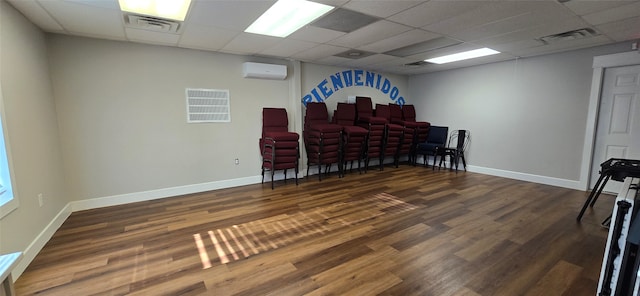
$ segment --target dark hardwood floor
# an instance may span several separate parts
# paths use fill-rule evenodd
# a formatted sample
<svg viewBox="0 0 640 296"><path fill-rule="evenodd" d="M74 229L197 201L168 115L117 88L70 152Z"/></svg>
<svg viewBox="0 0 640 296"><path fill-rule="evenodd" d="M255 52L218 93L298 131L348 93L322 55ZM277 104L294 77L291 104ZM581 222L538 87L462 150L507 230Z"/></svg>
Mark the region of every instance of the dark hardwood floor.
<svg viewBox="0 0 640 296"><path fill-rule="evenodd" d="M353 172L342 178L332 175L319 182L315 176L295 184L278 182L274 191L268 183L73 213L16 282L17 295L480 295L595 295L607 232L598 224L611 213L614 197L602 196L593 210L589 209L580 224L574 220L586 196L584 192L467 172L433 171L429 168L402 165L398 168L387 166L383 171L371 170L365 174Z"/></svg>

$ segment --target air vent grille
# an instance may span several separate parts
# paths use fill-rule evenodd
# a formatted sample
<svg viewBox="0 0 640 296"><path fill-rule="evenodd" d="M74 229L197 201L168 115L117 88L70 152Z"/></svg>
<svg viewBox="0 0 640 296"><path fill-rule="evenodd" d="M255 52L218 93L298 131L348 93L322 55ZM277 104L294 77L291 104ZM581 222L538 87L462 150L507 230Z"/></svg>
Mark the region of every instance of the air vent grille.
<svg viewBox="0 0 640 296"><path fill-rule="evenodd" d="M169 33L177 33L180 28L180 22L153 17L141 15L133 14L125 14L125 23L127 27L146 30L158 32Z"/></svg>
<svg viewBox="0 0 640 296"><path fill-rule="evenodd" d="M588 28L581 28L583 29L574 30L561 33L552 35L545 36L538 39L539 40L546 44L551 44L560 42L565 41L569 41L579 39L590 38L598 35L594 29Z"/></svg>
<svg viewBox="0 0 640 296"><path fill-rule="evenodd" d="M203 89L186 89L187 113L187 122L190 123L215 122L230 122L230 105L229 90Z"/></svg>

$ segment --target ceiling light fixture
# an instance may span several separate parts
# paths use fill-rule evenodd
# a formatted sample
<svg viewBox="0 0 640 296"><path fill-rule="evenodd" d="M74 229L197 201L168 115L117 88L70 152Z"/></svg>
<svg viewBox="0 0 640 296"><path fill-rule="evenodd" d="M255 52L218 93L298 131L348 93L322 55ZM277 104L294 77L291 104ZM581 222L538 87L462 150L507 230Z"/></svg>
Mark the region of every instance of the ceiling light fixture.
<svg viewBox="0 0 640 296"><path fill-rule="evenodd" d="M185 18L190 6L191 0L118 0L122 11L162 18L171 20L184 21Z"/></svg>
<svg viewBox="0 0 640 296"><path fill-rule="evenodd" d="M270 8L247 28L245 32L278 37L286 37L292 33L333 9L334 7L305 0L279 0Z"/></svg>
<svg viewBox="0 0 640 296"><path fill-rule="evenodd" d="M458 53L439 57L434 58L425 60L425 61L430 63L441 64L480 57L501 53L497 51L489 48L482 48Z"/></svg>

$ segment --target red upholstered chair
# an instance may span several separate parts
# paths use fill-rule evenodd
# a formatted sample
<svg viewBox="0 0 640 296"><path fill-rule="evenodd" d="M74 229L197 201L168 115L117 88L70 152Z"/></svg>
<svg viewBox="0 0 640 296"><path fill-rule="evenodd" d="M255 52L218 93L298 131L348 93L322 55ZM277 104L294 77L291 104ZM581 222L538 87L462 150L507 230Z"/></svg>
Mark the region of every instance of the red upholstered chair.
<svg viewBox="0 0 640 296"><path fill-rule="evenodd" d="M376 104L376 108L375 113L377 117L381 117L387 119L388 121L385 128L385 142L383 150L383 159L389 156L393 156L394 164L398 168L401 153L402 154L409 154L410 147L412 140L413 129L406 129L403 124L395 123L392 122L392 114L390 105ZM405 133L409 134L405 140Z"/></svg>
<svg viewBox="0 0 640 296"><path fill-rule="evenodd" d="M325 173L329 173L332 164L337 163L340 178L342 175L341 144L342 138L342 132L343 126L329 122L328 111L324 102L309 102L306 106L304 129L303 133L308 160L307 167L307 176L309 172L310 165L318 165L318 177L321 181L322 170L321 167L325 164Z"/></svg>
<svg viewBox="0 0 640 296"><path fill-rule="evenodd" d="M333 122L342 126L343 127L342 148L343 172L346 171L346 163L350 162L350 169L353 169L353 161L357 161L358 165L358 170L360 173L361 167L361 162L365 160L368 134L368 130L362 127L355 125L356 117L356 104L338 103L337 108L334 113Z"/></svg>
<svg viewBox="0 0 640 296"><path fill-rule="evenodd" d="M374 116L372 101L370 97L360 97L356 96L356 106L357 118L356 125L360 126L368 130L369 133L365 159L365 172L368 168L369 163L372 158L378 158L381 171L383 167L383 160L384 156L382 151L384 146L385 127L387 123L387 119Z"/></svg>
<svg viewBox="0 0 640 296"><path fill-rule="evenodd" d="M402 117L405 123L405 126L412 126L415 128L414 135L414 139L411 148L410 156L414 165L416 164L417 152L416 154L417 145L420 143L424 143L427 139L429 132L431 126L429 122L420 122L416 121L416 114L414 106L406 104L402 106Z"/></svg>
<svg viewBox="0 0 640 296"><path fill-rule="evenodd" d="M414 161L416 145L425 141L431 124L427 122L415 122L415 110L412 104L404 109L400 105L394 104L389 104L391 116L391 122L397 124L402 125L405 129L404 140L400 149L400 155L409 155L409 162L413 164L416 161ZM406 120L403 114L405 111L407 115L414 114L408 117L411 120Z"/></svg>
<svg viewBox="0 0 640 296"><path fill-rule="evenodd" d="M262 136L259 142L261 154L263 159L262 164L262 182L264 182L264 174L266 170L271 171L271 187L274 188L274 182L273 178L275 170L284 170L285 183L287 181L287 169L295 169L295 174L296 186L298 183L299 147L299 134L288 131L288 119L286 109L282 108L263 108L263 119Z"/></svg>

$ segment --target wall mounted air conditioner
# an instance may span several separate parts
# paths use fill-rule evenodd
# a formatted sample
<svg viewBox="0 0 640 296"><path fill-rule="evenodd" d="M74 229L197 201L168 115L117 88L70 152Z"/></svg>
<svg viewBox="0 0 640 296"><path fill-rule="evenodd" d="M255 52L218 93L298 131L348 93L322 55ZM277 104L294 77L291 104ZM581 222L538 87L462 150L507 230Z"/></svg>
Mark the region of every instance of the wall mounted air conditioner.
<svg viewBox="0 0 640 296"><path fill-rule="evenodd" d="M270 64L250 62L244 62L243 65L243 77L248 78L274 79L284 80L287 76L287 66L285 65Z"/></svg>

